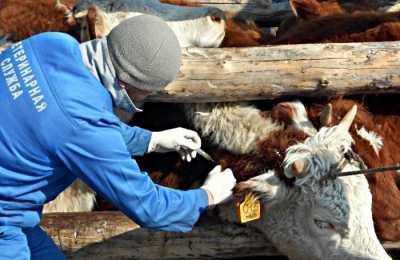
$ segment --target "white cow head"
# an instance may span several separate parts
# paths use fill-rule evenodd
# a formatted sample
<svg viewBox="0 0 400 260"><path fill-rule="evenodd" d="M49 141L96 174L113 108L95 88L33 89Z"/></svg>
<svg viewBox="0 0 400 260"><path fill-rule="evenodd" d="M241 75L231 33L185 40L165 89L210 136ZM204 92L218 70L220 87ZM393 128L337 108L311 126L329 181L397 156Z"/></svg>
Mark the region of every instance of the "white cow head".
<svg viewBox="0 0 400 260"><path fill-rule="evenodd" d="M150 8L143 12L139 8L122 6L120 10L114 10L111 12L106 12L95 6L88 7L88 10L77 14L79 23L81 24L81 31L80 33L82 42L95 38L99 38L105 36L116 26L124 20L145 13L155 15L165 20L170 27L175 33L182 48L187 47L219 47L225 36L225 31L226 23L224 13L219 9L208 7L181 7L170 5L160 5L166 10L162 13ZM163 14L170 10L169 17L163 17ZM176 20L172 13L181 11L181 13L176 15ZM198 10L203 12L196 12Z"/></svg>
<svg viewBox="0 0 400 260"><path fill-rule="evenodd" d="M284 176L279 176L273 170L238 184L237 189L239 193L250 192L256 194L263 204L263 217L259 220L250 224L262 231L274 244L280 251L292 259L390 259L378 240L374 230L371 207L372 203L372 198L365 176L360 175L336 178L330 178L336 169L349 170L358 169L354 161L344 164L346 152L350 150L353 140L348 130L356 113L355 106L346 116L339 125L329 128L323 128L300 144L294 145L288 148L283 165ZM228 214L226 207L222 214L226 214L226 218L232 218L232 209ZM284 178L294 180L291 186L283 181Z"/></svg>

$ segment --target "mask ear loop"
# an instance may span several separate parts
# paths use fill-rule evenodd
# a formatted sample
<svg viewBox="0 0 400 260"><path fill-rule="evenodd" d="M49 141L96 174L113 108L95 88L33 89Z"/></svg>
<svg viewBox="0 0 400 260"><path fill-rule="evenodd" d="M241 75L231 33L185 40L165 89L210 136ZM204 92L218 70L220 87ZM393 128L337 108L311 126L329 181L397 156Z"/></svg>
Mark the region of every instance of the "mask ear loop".
<svg viewBox="0 0 400 260"><path fill-rule="evenodd" d="M129 103L132 107L134 111L132 112L143 112L143 110L138 108L134 103L130 97L125 88L121 87L121 90L123 94L128 101Z"/></svg>

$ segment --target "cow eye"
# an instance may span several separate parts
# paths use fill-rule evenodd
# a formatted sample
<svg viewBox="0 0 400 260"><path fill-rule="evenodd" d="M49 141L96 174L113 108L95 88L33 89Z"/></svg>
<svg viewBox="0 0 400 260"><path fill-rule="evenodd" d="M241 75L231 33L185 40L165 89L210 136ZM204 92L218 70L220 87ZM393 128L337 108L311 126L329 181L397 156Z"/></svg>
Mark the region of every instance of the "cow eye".
<svg viewBox="0 0 400 260"><path fill-rule="evenodd" d="M322 220L318 219L314 219L314 222L317 227L321 229L327 229L334 230L335 228L335 227L332 223Z"/></svg>

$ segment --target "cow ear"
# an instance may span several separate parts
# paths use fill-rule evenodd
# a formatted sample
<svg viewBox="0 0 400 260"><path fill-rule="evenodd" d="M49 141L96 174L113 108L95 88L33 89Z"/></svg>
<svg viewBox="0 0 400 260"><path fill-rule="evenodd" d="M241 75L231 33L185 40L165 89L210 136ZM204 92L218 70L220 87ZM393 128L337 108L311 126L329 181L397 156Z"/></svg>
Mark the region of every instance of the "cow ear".
<svg viewBox="0 0 400 260"><path fill-rule="evenodd" d="M250 179L246 181L240 182L235 186L234 193L236 198L243 198L246 193L252 193L256 198L261 200L267 204L265 205L270 205L281 202L287 198L289 190L286 184L276 175L274 171L271 170L266 173L257 176Z"/></svg>
<svg viewBox="0 0 400 260"><path fill-rule="evenodd" d="M289 0L290 7L294 16L305 20L309 20L309 19L321 16L321 7L318 1L314 0Z"/></svg>
<svg viewBox="0 0 400 260"><path fill-rule="evenodd" d="M319 117L320 122L321 126L329 126L332 122L333 115L333 111L332 104L330 103L328 103L323 109L320 114Z"/></svg>

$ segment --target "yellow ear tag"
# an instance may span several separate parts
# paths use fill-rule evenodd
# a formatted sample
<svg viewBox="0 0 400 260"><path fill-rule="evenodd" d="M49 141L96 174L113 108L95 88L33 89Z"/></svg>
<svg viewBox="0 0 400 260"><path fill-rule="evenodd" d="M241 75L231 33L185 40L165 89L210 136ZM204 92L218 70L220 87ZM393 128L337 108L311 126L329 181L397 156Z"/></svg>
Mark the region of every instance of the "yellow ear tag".
<svg viewBox="0 0 400 260"><path fill-rule="evenodd" d="M256 199L252 193L247 193L245 196L244 200L241 202L237 202L236 205L237 212L240 223L245 223L256 220L261 218L261 205L260 201Z"/></svg>

